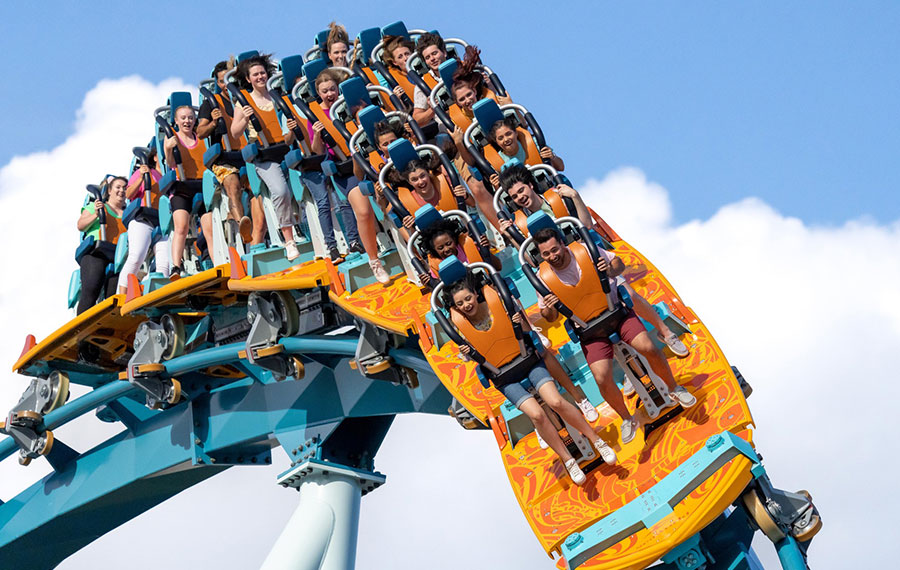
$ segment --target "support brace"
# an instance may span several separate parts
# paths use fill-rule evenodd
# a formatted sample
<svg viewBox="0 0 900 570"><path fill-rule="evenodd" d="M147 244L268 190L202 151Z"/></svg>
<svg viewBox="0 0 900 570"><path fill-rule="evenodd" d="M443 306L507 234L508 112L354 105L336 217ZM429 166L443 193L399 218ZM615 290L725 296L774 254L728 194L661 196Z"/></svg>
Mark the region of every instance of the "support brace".
<svg viewBox="0 0 900 570"><path fill-rule="evenodd" d="M296 334L299 323L299 312L298 307L292 296L286 290L269 293L254 292L249 296L247 318L252 324L242 355L251 364L270 371L278 381L282 380L289 376L302 379L305 367L299 357L285 354L283 345L277 342L280 337Z"/></svg>
<svg viewBox="0 0 900 570"><path fill-rule="evenodd" d="M177 403L181 396L181 386L178 380L166 377L166 370L162 360L176 355L179 342L178 333L172 331L172 326L145 320L139 325L135 334L134 346L135 350L128 364L126 375L128 381L146 394L146 404L149 408L154 409ZM183 347L183 325L181 329L181 342Z"/></svg>
<svg viewBox="0 0 900 570"><path fill-rule="evenodd" d="M51 451L54 440L53 433L44 426L43 416L65 403L69 394L69 380L67 375L54 370L47 378L36 378L31 381L18 402L9 412L5 422L0 422L0 431L12 437L19 448L19 463L26 466L34 459Z"/></svg>
<svg viewBox="0 0 900 570"><path fill-rule="evenodd" d="M405 367L396 365L388 355L389 346L391 339L389 333L365 321L357 321L357 326L360 332L355 357L356 366L364 376L375 379L389 381L396 385L404 385L411 388L418 387L418 379L415 372Z"/></svg>

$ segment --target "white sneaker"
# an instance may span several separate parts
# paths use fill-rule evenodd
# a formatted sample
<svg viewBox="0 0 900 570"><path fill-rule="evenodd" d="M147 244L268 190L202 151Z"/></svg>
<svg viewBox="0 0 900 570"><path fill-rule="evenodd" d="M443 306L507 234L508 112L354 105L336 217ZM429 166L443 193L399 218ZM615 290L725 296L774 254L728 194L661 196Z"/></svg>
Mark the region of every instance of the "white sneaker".
<svg viewBox="0 0 900 570"><path fill-rule="evenodd" d="M387 284L390 283L390 275L386 271L383 266L382 262L379 259L369 260L369 264L377 281L383 284Z"/></svg>
<svg viewBox="0 0 900 570"><path fill-rule="evenodd" d="M549 446L546 442L541 436L539 432L535 430L535 434L537 438L539 445L541 449L547 449Z"/></svg>
<svg viewBox="0 0 900 570"><path fill-rule="evenodd" d="M663 337L662 333L657 333L657 337L668 346L672 353L679 357L684 357L689 354L689 350L683 342L673 333L668 334L670 335Z"/></svg>
<svg viewBox="0 0 900 570"><path fill-rule="evenodd" d="M602 439L598 439L598 440L594 442L594 446L597 451L606 464L612 465L617 461L617 457L613 449L609 446Z"/></svg>
<svg viewBox="0 0 900 570"><path fill-rule="evenodd" d="M285 243L285 250L288 261L292 261L299 257L300 254L295 242L294 241L290 241Z"/></svg>
<svg viewBox="0 0 900 570"><path fill-rule="evenodd" d="M674 390L669 392L669 395L675 399L683 408L689 408L695 405L697 401L695 397L682 386L678 385Z"/></svg>
<svg viewBox="0 0 900 570"><path fill-rule="evenodd" d="M633 394L635 390L630 378L626 377L623 386L623 393L625 396L629 396Z"/></svg>
<svg viewBox="0 0 900 570"><path fill-rule="evenodd" d="M633 440L636 433L638 423L634 417L628 420L623 420L622 426L620 430L621 435L623 444L627 444Z"/></svg>
<svg viewBox="0 0 900 570"><path fill-rule="evenodd" d="M596 409L587 398L577 403L579 408L588 422L592 422L596 421L600 417Z"/></svg>
<svg viewBox="0 0 900 570"><path fill-rule="evenodd" d="M584 483L586 478L583 472L574 457L565 463L565 466L571 479L575 484L580 486Z"/></svg>

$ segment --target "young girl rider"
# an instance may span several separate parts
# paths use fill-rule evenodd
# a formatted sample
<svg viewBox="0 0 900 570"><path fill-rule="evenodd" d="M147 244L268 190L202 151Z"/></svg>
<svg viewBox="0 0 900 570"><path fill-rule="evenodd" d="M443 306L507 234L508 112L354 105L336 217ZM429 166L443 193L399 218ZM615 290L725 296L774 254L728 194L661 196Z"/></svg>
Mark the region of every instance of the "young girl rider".
<svg viewBox="0 0 900 570"><path fill-rule="evenodd" d="M173 227L171 239L172 249L172 273L179 274L183 273L183 254L189 227L194 197L202 187L202 174L206 168L203 162L203 153L207 150L195 133L196 116L191 106L181 106L174 110L174 123L177 128L173 136L165 138L163 145L167 164L171 168L175 168L174 148L179 148L184 176L184 180L178 180L170 194ZM211 241L212 231L212 215L204 211L200 216L201 229L204 235Z"/></svg>
<svg viewBox="0 0 900 570"><path fill-rule="evenodd" d="M521 164L534 165L539 164L538 160L529 157L525 143L519 137L530 136L518 130L518 119L513 116L507 116L492 125L487 133L487 139L494 147L502 164L492 164L495 170L500 171L503 165L515 159ZM558 171L564 170L565 165L562 159L553 153L550 147L546 146L539 149L540 159L549 160L552 167ZM494 186L499 186L499 175L491 174L491 181Z"/></svg>
<svg viewBox="0 0 900 570"><path fill-rule="evenodd" d="M291 191L284 173L281 168L281 161L289 148L285 145L277 145L285 140L279 124L274 104L269 93L266 83L274 66L271 62L270 55L260 55L243 60L238 66L237 76L245 88L244 92L249 106L244 106L239 102L235 101L235 115L231 125L231 135L236 138L240 137L249 126L248 142L255 142L259 139L258 134L249 123L251 115L258 115L267 143L278 146L274 155L258 159L252 164L259 177L265 184L272 200L284 242L287 260L292 261L300 255L293 238L293 215Z"/></svg>
<svg viewBox="0 0 900 570"><path fill-rule="evenodd" d="M400 189L399 196L409 213L402 221L404 229L408 232L412 232L415 222L414 215L418 208L426 204L430 204L440 211L458 209L456 198L463 198L467 206L474 206L475 202L461 184L451 189L452 195L445 195L441 190L441 181L438 177L443 176L439 160L436 156L432 155L430 160L419 159L411 160L404 170L400 174L401 184L410 191L406 192Z"/></svg>
<svg viewBox="0 0 900 570"><path fill-rule="evenodd" d="M573 482L579 486L585 482L585 475L567 449L555 427L537 401L521 383L527 380L548 406L568 423L588 438L606 463L613 464L616 460L615 452L602 440L578 410L560 395L546 366L547 359L556 358L545 352L543 362L537 364L524 378L494 386L512 403L529 417L539 435L562 460ZM509 319L507 315L493 315L486 301L480 301L469 273L466 278L450 287L448 294L451 301L450 310L458 313L477 331L491 331L496 319ZM512 316L512 321L525 328L528 322L520 310ZM462 345L459 352L467 358L471 351L468 346Z"/></svg>
<svg viewBox="0 0 900 570"><path fill-rule="evenodd" d="M332 207L329 189L329 178L319 171L309 171L301 174L301 179L315 200L327 250L333 262L341 261L341 255L337 247L332 219ZM339 84L345 79L345 75L336 70L325 69L316 77L315 88L320 100L320 106L324 114L325 121L331 122L330 109L340 96ZM356 221L351 207L346 200L335 196L334 209L340 214L349 250L361 253L365 251L361 244ZM321 120L307 122L308 137L311 141L311 152L317 155L326 154L329 160L341 161L333 148L327 148L323 135L326 130L326 124ZM346 175L335 174L330 180L334 185L334 190L338 190L346 197L350 190L359 185L359 181L354 174Z"/></svg>

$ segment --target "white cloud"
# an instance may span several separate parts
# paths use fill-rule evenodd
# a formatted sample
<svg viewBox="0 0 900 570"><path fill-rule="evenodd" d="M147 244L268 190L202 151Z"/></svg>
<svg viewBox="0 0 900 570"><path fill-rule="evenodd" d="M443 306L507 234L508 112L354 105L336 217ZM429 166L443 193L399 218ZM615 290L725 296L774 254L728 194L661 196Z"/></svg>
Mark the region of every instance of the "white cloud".
<svg viewBox="0 0 900 570"><path fill-rule="evenodd" d="M775 485L788 489L809 488L822 512L826 525L812 546L810 562L814 568L840 568L851 555L860 567L887 567L893 555L870 536L870 528L892 528L888 513L898 506L889 494L898 462L891 454L891 414L865 404L895 401L899 396L889 357L900 345L900 309L893 298L900 278L900 223L881 225L865 220L849 221L838 227L814 227L784 216L755 198L724 206L709 219L675 224L668 192L635 169L620 169L582 188L588 200L623 237L648 255L710 327L727 355L756 389L749 402L758 426L756 439ZM357 567L364 569L417 567L456 568L463 558L508 567L552 569L517 508L489 432L465 432L449 418L408 416L397 419L377 459L377 468L388 475L388 484L363 499ZM0 220L6 236L1 265L23 277L6 280L0 293L0 311L5 321L0 361L9 365L17 358L27 331L42 338L68 318L63 301L77 238L74 226L84 184L96 180L111 167L122 172L129 161L130 146L146 142L151 132L150 111L183 83L173 79L156 86L133 77L101 83L86 96L72 136L53 150L17 158L0 170ZM273 483L286 462L279 453L274 466L229 471L187 491L93 543L60 566L68 570L95 567L113 558L133 568L157 567L159 553L174 567L257 567L296 505L295 495ZM26 470L9 460L0 464L0 498L6 499L47 468L41 459ZM27 379L9 376L0 386L0 411L13 406ZM89 415L65 432L67 442L85 445L75 432L98 437L97 421ZM761 557L771 562L771 547L766 545Z"/></svg>

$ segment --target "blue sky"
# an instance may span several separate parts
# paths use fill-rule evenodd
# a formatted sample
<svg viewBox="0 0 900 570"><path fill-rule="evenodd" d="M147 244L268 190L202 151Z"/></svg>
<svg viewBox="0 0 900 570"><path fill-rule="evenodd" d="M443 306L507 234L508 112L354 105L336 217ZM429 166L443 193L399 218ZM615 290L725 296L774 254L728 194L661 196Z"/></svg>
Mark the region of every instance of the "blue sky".
<svg viewBox="0 0 900 570"><path fill-rule="evenodd" d="M222 56L254 48L272 51L279 57L304 51L314 34L334 16L352 31L401 19L412 27L436 28L481 46L485 61L499 72L515 98L535 111L552 145L567 161L569 175L577 185L621 165L635 165L671 190L676 221L709 216L722 205L751 195L760 197L785 214L816 224L834 224L865 215L886 223L900 218L900 173L896 159L900 144L900 34L900 7L896 3L780 2L776 3L652 2L520 3L517 9L485 2L419 3L420 13L411 14L407 2L384 1L305 12L294 1L277 8L253 9L245 3L219 2L185 9L182 2L154 2L123 7L113 2L81 3L6 4L2 9L4 32L0 37L8 81L3 96L8 136L0 140L0 165L17 155L54 147L70 134L81 99L99 80L137 73L155 82L174 75L196 84Z"/></svg>

